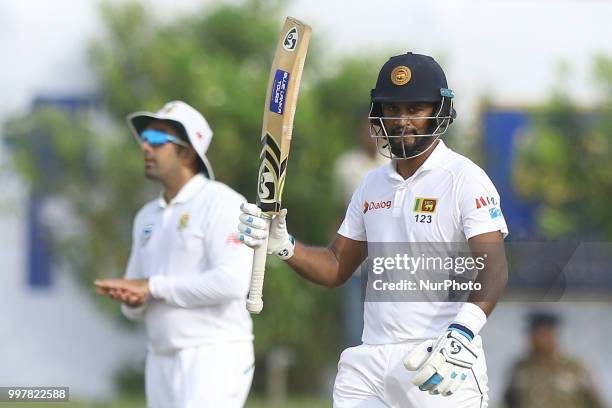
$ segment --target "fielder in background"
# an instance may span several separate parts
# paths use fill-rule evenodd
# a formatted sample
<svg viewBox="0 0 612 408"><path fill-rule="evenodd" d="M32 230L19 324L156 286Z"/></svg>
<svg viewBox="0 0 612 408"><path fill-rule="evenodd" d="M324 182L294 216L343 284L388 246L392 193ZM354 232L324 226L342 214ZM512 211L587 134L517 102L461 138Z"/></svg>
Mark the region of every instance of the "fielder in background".
<svg viewBox="0 0 612 408"><path fill-rule="evenodd" d="M353 122L357 124L354 127L356 146L340 155L334 163L334 190L341 205L338 211L338 224L333 226L334 230L329 232L331 237L343 220L345 208L350 202L354 191L358 188L367 173L377 167L389 162L389 159L378 154L376 142L370 137L369 126L369 121L364 119L366 112L362 112ZM361 335L363 331L363 308L362 293L361 268L358 268L345 284L343 290L343 317L345 325L345 346L354 346L361 343Z"/></svg>
<svg viewBox="0 0 612 408"><path fill-rule="evenodd" d="M464 243L472 253L481 253L484 246L488 255L477 279L487 290L487 297L472 296L462 302L406 301L365 301L363 344L346 349L340 357L333 393L334 407L382 408L386 407L451 408L486 407L488 403L486 365L479 333L493 309L507 281L507 268L502 239L509 233L501 211L499 195L486 173L471 161L448 148L440 138L456 116L453 107L453 93L448 87L444 71L430 56L409 53L392 57L383 66L371 95L371 134L378 143L379 151L393 160L368 173L353 195L344 220L333 242L327 247L309 247L293 239L287 232L284 210L272 220L267 250L281 257L301 276L320 285L336 287L346 282L367 256L370 245L374 243ZM258 207L252 204L244 204L240 218L240 239L250 247L260 246L266 235Z"/></svg>
<svg viewBox="0 0 612 408"><path fill-rule="evenodd" d="M128 116L128 126L143 150L146 177L162 184L163 191L159 198L146 204L137 214L133 226L132 249L124 279L99 280L95 282L98 293L120 301L123 314L131 320L144 319L148 337L148 349L145 374L147 406L163 408L243 407L250 388L254 366L252 323L245 304L248 291L253 251L240 244L236 231L239 208L244 198L227 186L212 179L212 170L205 155L212 138L212 131L203 116L192 107L181 101L168 102L158 113L136 112Z"/></svg>
<svg viewBox="0 0 612 408"><path fill-rule="evenodd" d="M516 363L511 371L509 384L506 390L504 398L507 408L601 408L605 407L594 386L595 382L593 377L583 364L574 357L567 356L560 350L558 330L559 319L557 315L546 312L533 312L528 316L529 324L529 339L530 351Z"/></svg>

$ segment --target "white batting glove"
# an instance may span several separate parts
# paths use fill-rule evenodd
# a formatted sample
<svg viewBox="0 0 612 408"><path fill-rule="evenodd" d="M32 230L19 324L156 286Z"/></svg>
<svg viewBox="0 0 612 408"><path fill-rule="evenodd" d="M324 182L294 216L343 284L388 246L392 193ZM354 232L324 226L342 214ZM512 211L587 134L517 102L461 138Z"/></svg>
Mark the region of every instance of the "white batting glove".
<svg viewBox="0 0 612 408"><path fill-rule="evenodd" d="M240 231L239 240L251 248L256 248L262 245L268 236L267 254L274 254L284 260L291 258L294 253L295 241L293 237L287 233L286 220L287 209L282 209L270 222L270 228L268 233L268 220L262 217L261 209L254 204L248 203L240 205L242 213L239 217L240 223L237 229Z"/></svg>
<svg viewBox="0 0 612 408"><path fill-rule="evenodd" d="M412 381L422 391L427 391L433 395L448 396L454 394L465 381L471 368L478 357L478 352L471 342L470 334L461 330L455 329L451 326L448 331L439 336L436 340L427 340L415 348L404 360L405 368L411 371L418 370Z"/></svg>

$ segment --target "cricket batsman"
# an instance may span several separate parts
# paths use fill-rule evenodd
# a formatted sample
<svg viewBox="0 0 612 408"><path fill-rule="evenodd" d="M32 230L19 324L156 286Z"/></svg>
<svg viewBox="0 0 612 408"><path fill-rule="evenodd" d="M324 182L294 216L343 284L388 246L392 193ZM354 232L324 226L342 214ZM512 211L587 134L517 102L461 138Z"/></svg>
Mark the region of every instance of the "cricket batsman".
<svg viewBox="0 0 612 408"><path fill-rule="evenodd" d="M366 258L372 243L465 244L474 254L486 252L485 260L476 280L488 289L485 296L473 292L463 301L369 301L365 299L362 344L345 350L340 356L333 394L334 408L381 408L385 407L420 408L481 408L488 406L486 365L480 333L507 282L507 269L503 241L508 231L501 209L499 194L485 172L470 160L448 148L440 138L456 117L453 102L454 94L440 65L430 56L408 53L390 58L381 68L375 87L371 92L370 129L381 153L393 160L368 173L353 194L343 222L335 238L328 247L311 247L297 241L288 233L285 209L272 219L267 252L276 254L305 279L327 287L337 287L343 284ZM240 219L240 240L252 248L260 246L266 237L265 224L255 204L243 204Z"/></svg>
<svg viewBox="0 0 612 408"><path fill-rule="evenodd" d="M99 280L95 282L98 293L122 302L121 310L128 319L144 321L148 337L145 377L147 408L239 408L245 404L253 376L254 362L252 322L245 306L253 255L253 251L241 244L236 231L240 204L246 201L243 197L224 184L213 180L212 169L205 154L212 139L212 131L202 114L182 101L171 101L156 112L138 112L128 115L128 126L143 150L145 176L161 184L163 191L158 198L146 204L137 214L133 226L132 248L124 279Z"/></svg>

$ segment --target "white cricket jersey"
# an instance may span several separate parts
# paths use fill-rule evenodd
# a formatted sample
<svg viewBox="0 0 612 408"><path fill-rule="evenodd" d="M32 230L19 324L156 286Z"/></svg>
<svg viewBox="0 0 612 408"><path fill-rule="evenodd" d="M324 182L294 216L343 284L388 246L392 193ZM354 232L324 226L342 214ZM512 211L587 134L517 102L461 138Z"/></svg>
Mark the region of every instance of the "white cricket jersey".
<svg viewBox="0 0 612 408"><path fill-rule="evenodd" d="M143 307L133 308L122 305L122 310L127 317L133 319L144 318L151 350L162 353L208 343L252 340L252 322L246 308L246 300L250 279L253 251L240 243L236 232L241 203L245 202L244 198L224 184L209 180L199 174L188 181L169 204L161 197L148 203L139 212L134 221L132 250L126 273L127 278L148 278L152 297Z"/></svg>
<svg viewBox="0 0 612 408"><path fill-rule="evenodd" d="M379 167L368 173L353 195L344 220L338 233L353 240L375 242L464 243L473 236L494 231L501 231L504 237L509 233L501 211L499 194L485 172L470 160L446 147L441 139L433 152L411 177L405 180L396 171L394 162ZM461 306L460 302L366 302L364 308L364 327L362 342L369 344L386 344L418 339L436 338L451 323Z"/></svg>

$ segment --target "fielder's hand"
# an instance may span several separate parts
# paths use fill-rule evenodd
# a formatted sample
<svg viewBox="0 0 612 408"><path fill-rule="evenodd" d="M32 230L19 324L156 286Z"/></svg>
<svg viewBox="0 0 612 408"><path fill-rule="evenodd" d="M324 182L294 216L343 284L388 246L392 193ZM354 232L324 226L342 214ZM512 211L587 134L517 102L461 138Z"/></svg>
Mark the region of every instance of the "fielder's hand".
<svg viewBox="0 0 612 408"><path fill-rule="evenodd" d="M295 240L292 236L288 234L286 226L286 218L287 210L283 209L271 220L269 233L267 229L268 221L262 217L260 208L253 204L248 203L240 205L242 213L239 218L240 222L238 229L240 232L239 240L251 248L256 248L260 246L265 242L266 236L268 237L268 243L267 250L268 254L274 254L285 260L290 258L294 253Z"/></svg>
<svg viewBox="0 0 612 408"><path fill-rule="evenodd" d="M435 340L427 340L415 348L404 360L405 368L411 371L418 370L412 381L422 391L427 391L431 394L440 394L445 397L453 394L466 380L470 370L477 358L477 350L470 342L469 334L450 329Z"/></svg>
<svg viewBox="0 0 612 408"><path fill-rule="evenodd" d="M106 279L104 280L97 280L94 282L96 287L96 293L102 295L108 296L115 300L122 302L132 307L138 306L145 303L150 293L148 282L148 279Z"/></svg>

